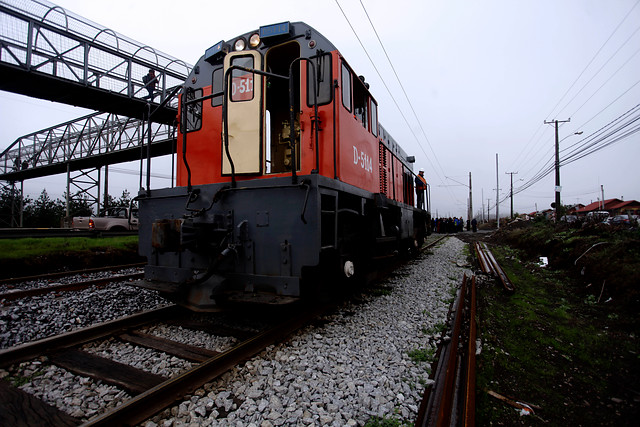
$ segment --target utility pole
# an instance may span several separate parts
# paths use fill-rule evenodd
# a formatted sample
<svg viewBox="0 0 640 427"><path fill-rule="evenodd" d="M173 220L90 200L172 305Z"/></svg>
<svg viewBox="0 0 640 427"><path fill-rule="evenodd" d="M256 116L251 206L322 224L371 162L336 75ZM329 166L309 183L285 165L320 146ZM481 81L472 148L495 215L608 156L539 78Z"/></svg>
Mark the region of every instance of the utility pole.
<svg viewBox="0 0 640 427"><path fill-rule="evenodd" d="M505 174L507 174L511 175L510 197L511 201L511 212L510 216L513 221L514 214L513 216L513 176L514 174L518 174L518 172L505 172Z"/></svg>
<svg viewBox="0 0 640 427"><path fill-rule="evenodd" d="M496 183L497 181L496 188L496 212L497 226L498 230L500 228L499 213L499 185L498 164L498 153L496 153Z"/></svg>
<svg viewBox="0 0 640 427"><path fill-rule="evenodd" d="M470 225L473 214L472 193L472 185L471 172L469 172L469 205L468 220L467 225L468 223L467 232L469 229Z"/></svg>
<svg viewBox="0 0 640 427"><path fill-rule="evenodd" d="M560 197L561 188L560 181L560 171L559 148L559 139L558 124L563 123L570 122L570 118L563 121L555 120L547 122L545 119L544 124L555 124L555 202L554 206L555 214L555 221L558 222L558 210L560 207L561 200Z"/></svg>

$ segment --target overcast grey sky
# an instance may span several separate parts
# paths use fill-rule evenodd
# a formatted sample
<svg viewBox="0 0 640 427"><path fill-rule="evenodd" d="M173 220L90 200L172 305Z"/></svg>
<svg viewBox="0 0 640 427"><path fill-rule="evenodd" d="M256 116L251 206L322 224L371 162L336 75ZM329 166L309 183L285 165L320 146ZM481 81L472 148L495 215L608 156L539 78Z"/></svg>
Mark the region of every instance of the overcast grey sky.
<svg viewBox="0 0 640 427"><path fill-rule="evenodd" d="M416 168L424 167L429 181L434 214L465 216L468 196L468 173L472 172L474 214L491 199L491 212L495 215L496 185L496 154L500 155L498 175L501 198L509 193L509 176L505 172L518 172L514 177L514 209L520 213L546 209L554 199L554 173L532 183L533 178L553 162L554 128L543 121L571 119L560 127L562 159L571 147L640 104L640 9L639 0L487 0L483 1L427 0L307 0L222 2L218 1L123 1L60 0L55 3L72 12L193 65L209 46L264 25L284 21L305 21L334 43L357 73L365 76L379 104L379 120L409 154L416 155ZM640 158L640 132L635 134L561 168L562 200L565 204L596 202L602 184L606 198L640 199L640 186L637 169ZM2 137L0 147L5 148L20 136L86 114L83 110L0 92ZM45 186L52 197L60 197L65 189L63 176L26 181L26 192L35 198ZM111 173L110 182L111 194L118 196L125 187L135 194L138 180L129 174ZM368 57L343 15L338 2L368 52ZM390 67L369 19L383 44L396 72ZM509 200L500 205L500 214L509 214ZM628 117L640 117L637 108ZM153 172L169 175L167 168ZM156 185L168 185L168 181L158 180ZM137 169L134 164L117 168ZM610 137L594 147L613 141Z"/></svg>

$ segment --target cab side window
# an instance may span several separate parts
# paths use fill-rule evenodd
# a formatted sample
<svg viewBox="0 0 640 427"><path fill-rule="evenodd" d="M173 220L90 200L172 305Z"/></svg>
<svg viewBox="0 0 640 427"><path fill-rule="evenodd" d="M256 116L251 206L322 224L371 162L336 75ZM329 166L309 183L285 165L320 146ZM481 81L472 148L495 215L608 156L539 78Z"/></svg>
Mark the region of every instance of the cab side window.
<svg viewBox="0 0 640 427"><path fill-rule="evenodd" d="M186 124L187 132L195 131L200 129L202 125L202 101L199 102L187 104L186 113ZM194 90L187 87L186 94L186 98L187 102L197 99L202 98L203 89L198 89Z"/></svg>
<svg viewBox="0 0 640 427"><path fill-rule="evenodd" d="M307 105L310 107L314 105L314 100L313 91L315 88L318 106L331 102L332 98L332 80L331 54L325 54L310 58L312 61L307 63ZM314 73L313 69L315 69L315 86L314 83Z"/></svg>
<svg viewBox="0 0 640 427"><path fill-rule="evenodd" d="M342 90L342 102L344 106L348 111L352 111L351 96L351 73L344 63L342 65L342 75L341 79L342 83L341 82Z"/></svg>
<svg viewBox="0 0 640 427"><path fill-rule="evenodd" d="M254 95L253 85L254 83L254 77L253 73L238 69L234 69L231 73L230 100L234 102L241 101L248 101L253 99ZM254 60L253 56L238 56L231 59L231 66L240 66L251 69L254 69Z"/></svg>
<svg viewBox="0 0 640 427"><path fill-rule="evenodd" d="M354 115L358 121L362 124L365 129L369 129L368 114L369 114L368 109L369 98L367 89L365 87L364 82L362 77L361 77L353 81L353 95Z"/></svg>
<svg viewBox="0 0 640 427"><path fill-rule="evenodd" d="M213 107L217 106L221 106L223 102L223 88L224 72L223 68L219 68L213 71L212 86L212 105Z"/></svg>
<svg viewBox="0 0 640 427"><path fill-rule="evenodd" d="M371 122L371 132L372 132L374 136L378 136L377 107L377 105L373 99L370 99Z"/></svg>

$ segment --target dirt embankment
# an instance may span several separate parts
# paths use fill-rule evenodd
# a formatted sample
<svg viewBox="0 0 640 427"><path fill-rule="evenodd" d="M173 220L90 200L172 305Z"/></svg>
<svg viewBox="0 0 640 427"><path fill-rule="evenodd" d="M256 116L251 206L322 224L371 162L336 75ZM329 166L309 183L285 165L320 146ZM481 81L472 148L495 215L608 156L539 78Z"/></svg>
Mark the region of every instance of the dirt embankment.
<svg viewBox="0 0 640 427"><path fill-rule="evenodd" d="M541 257L547 257L550 269L565 271L576 283L576 292L583 292L587 298L590 294L599 301L607 301L621 308L636 311L640 306L640 229L621 226L612 226L601 224L579 225L574 226L564 223L557 225L547 222L523 221L506 225L492 234L490 240L495 243L509 245L527 255L529 261L536 261Z"/></svg>
<svg viewBox="0 0 640 427"><path fill-rule="evenodd" d="M503 226L489 235L465 233L461 238L483 240L496 245L491 249L516 285L516 293L506 294L491 280L480 283L478 291L478 327L482 342L482 353L477 357L478 375L477 423L483 425L636 425L639 412L640 398L637 387L639 377L638 314L640 295L640 233L639 229L617 228L599 224L575 227L544 222L519 222ZM520 400L536 404L534 416L522 417L511 407L489 395L488 389L514 400ZM543 268L536 265L541 256L548 257L549 265Z"/></svg>

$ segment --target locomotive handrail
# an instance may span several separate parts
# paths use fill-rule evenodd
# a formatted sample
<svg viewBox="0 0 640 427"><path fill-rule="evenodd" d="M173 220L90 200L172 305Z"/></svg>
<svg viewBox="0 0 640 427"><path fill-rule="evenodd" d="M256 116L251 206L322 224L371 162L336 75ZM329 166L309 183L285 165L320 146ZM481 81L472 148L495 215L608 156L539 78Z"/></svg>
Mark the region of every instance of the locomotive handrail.
<svg viewBox="0 0 640 427"><path fill-rule="evenodd" d="M164 98L160 104L151 112L152 103L148 101L146 105L148 113L147 120L148 118L148 129L147 160L147 177L146 175L147 192L150 192L151 168L151 132L152 118L156 113L162 109L172 100L173 100L178 91L184 86L180 85L173 87L170 94ZM140 188L142 188L142 173L140 179ZM140 161L142 162L142 155ZM141 165L141 172L142 170L142 163Z"/></svg>
<svg viewBox="0 0 640 427"><path fill-rule="evenodd" d="M295 91L293 85L294 83L292 78L293 74L293 65L297 62L306 61L312 65L313 79L314 84L313 93L314 115L315 125L316 163L315 173L319 173L319 165L318 116L318 107L316 90L316 65L308 58L299 57L293 60L290 65L289 78L289 93L290 97L289 101L290 113L290 120L292 127L295 119L294 105L295 99L294 100ZM295 149L295 132L290 132L290 147L292 151L292 182L295 184L297 180L296 178Z"/></svg>
<svg viewBox="0 0 640 427"><path fill-rule="evenodd" d="M304 180L300 185L302 187L306 187L305 201L304 202L301 217L302 222L306 225L307 223L305 216L308 200L311 188L311 187L308 180Z"/></svg>
<svg viewBox="0 0 640 427"><path fill-rule="evenodd" d="M182 106L180 113L180 125L183 136L183 162L187 171L187 192L192 193L191 174L191 170L186 156L187 152L187 122L188 118L186 112L187 106L201 102L212 98L218 95L218 93L212 93L212 94L189 100L187 94L189 91L193 92L193 89L189 87L183 86L183 93L181 98Z"/></svg>

